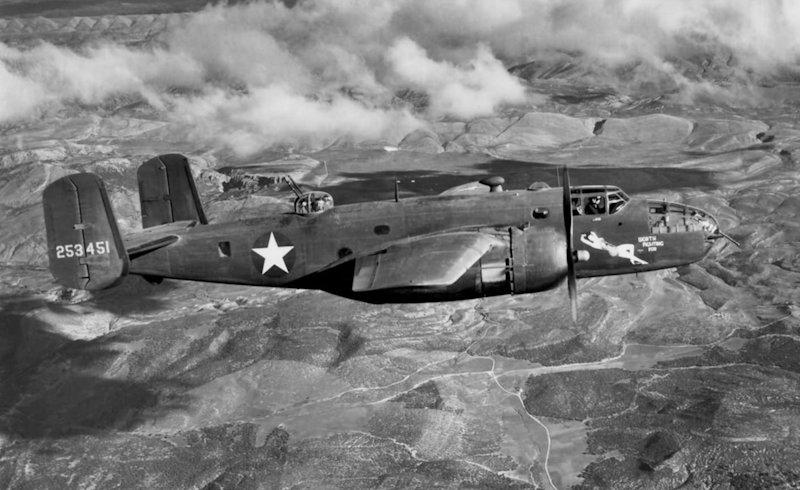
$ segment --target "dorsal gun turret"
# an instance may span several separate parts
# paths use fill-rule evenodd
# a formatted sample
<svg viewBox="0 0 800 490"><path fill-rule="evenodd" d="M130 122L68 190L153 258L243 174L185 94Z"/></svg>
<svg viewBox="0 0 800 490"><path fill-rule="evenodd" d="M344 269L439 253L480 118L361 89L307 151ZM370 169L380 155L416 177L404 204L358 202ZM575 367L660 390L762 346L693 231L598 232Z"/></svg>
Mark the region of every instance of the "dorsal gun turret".
<svg viewBox="0 0 800 490"><path fill-rule="evenodd" d="M321 213L334 207L334 202L332 196L326 192L318 191L314 191L304 192L296 183L289 174L284 179L295 194L297 196L294 203L294 210L296 214L305 215Z"/></svg>

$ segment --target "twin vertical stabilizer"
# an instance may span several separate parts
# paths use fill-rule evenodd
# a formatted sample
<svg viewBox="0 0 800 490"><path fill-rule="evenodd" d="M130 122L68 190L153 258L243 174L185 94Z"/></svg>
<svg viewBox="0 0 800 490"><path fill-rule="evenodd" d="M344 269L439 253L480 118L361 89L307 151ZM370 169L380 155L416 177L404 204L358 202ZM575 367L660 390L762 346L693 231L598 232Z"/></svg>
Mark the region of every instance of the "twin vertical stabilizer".
<svg viewBox="0 0 800 490"><path fill-rule="evenodd" d="M44 191L43 200L50 269L57 282L69 288L94 290L103 289L117 284L128 273L129 261L103 182L98 176L86 172L64 177L50 184Z"/></svg>
<svg viewBox="0 0 800 490"><path fill-rule="evenodd" d="M185 156L178 154L169 154L156 157L141 165L137 172L141 207L143 229L163 224L186 220L194 220L202 224L206 224L207 220L203 211L191 172L188 161Z"/></svg>
<svg viewBox="0 0 800 490"><path fill-rule="evenodd" d="M98 176L88 173L80 173L61 178L48 186L44 191L43 200L50 270L57 281L64 286L75 289L98 290L116 285L128 274L130 259L116 222L104 184ZM150 159L139 168L138 175L143 229L178 221L193 220L202 224L207 223L191 173L187 159L183 155L169 154Z"/></svg>

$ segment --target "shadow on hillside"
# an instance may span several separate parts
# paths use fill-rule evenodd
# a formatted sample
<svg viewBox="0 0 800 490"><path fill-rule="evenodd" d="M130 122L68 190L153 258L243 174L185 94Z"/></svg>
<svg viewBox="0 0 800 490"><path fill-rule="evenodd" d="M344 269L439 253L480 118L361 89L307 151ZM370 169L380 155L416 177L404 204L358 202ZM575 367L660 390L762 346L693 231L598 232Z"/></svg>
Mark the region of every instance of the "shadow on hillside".
<svg viewBox="0 0 800 490"><path fill-rule="evenodd" d="M179 281L167 280L157 284L151 284L141 277L137 276L127 276L119 286L93 293L92 298L89 302L93 307L121 316L143 313L148 313L168 309L168 299L180 286Z"/></svg>
<svg viewBox="0 0 800 490"><path fill-rule="evenodd" d="M0 432L11 439L56 438L133 429L147 419L159 418L174 410L186 407L186 400L179 397L165 404L160 398L160 394L174 385L178 392L183 391L174 381L156 379L131 380L121 376L116 379L105 377L123 348L113 337L105 336L88 341L70 339L30 313L34 306L40 307L43 301L15 297L13 302L6 297L0 297L3 308L0 312ZM48 307L64 315L77 314L59 305L47 303Z"/></svg>

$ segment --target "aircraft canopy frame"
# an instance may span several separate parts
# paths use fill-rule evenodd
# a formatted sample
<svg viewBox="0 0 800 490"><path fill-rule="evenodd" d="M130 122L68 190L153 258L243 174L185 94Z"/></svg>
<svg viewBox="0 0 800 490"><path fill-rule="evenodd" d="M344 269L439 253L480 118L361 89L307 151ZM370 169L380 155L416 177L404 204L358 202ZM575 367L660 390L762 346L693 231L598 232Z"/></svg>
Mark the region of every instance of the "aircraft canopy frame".
<svg viewBox="0 0 800 490"><path fill-rule="evenodd" d="M321 191L313 191L309 192L305 192L296 198L294 204L294 213L301 215L313 215L322 213L325 211L334 207L334 202L332 197L329 193Z"/></svg>
<svg viewBox="0 0 800 490"><path fill-rule="evenodd" d="M588 215L611 215L619 213L627 204L631 199L627 194L618 187L614 186L572 186L570 190L573 216Z"/></svg>

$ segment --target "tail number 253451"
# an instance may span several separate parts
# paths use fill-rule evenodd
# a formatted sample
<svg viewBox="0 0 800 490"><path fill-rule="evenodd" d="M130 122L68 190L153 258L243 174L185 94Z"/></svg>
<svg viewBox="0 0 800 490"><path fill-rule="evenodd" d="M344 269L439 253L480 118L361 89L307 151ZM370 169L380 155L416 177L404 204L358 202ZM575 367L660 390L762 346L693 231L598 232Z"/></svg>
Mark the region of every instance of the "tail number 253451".
<svg viewBox="0 0 800 490"><path fill-rule="evenodd" d="M109 241L96 241L94 242L89 242L84 248L84 245L79 243L62 245L56 245L56 257L60 259L65 258L80 257L94 255L101 255L110 253Z"/></svg>

